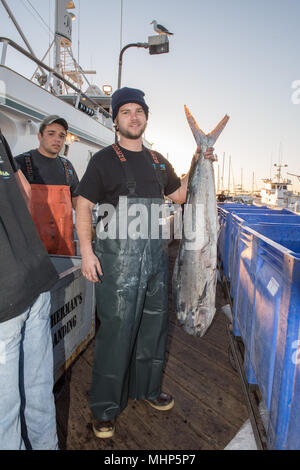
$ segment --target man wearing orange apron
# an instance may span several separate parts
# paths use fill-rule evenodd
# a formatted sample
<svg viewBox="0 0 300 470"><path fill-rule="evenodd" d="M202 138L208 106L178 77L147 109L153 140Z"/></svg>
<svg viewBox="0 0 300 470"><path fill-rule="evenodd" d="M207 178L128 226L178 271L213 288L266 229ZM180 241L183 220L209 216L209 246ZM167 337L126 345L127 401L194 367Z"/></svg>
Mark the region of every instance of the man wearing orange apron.
<svg viewBox="0 0 300 470"><path fill-rule="evenodd" d="M30 212L42 241L49 254L54 254L74 256L73 220L72 208L76 206L76 195L75 191L78 184L78 177L70 161L58 155L65 143L68 127L66 120L56 115L51 115L44 119L40 126L38 137L40 143L39 148L20 155L16 158L20 168L31 185L31 195Z"/></svg>

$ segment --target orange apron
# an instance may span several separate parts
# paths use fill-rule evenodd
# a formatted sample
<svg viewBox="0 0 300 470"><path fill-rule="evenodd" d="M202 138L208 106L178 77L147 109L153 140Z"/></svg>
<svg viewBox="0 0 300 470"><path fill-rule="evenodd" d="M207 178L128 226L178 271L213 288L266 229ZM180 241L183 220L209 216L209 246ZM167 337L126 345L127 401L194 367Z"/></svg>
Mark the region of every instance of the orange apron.
<svg viewBox="0 0 300 470"><path fill-rule="evenodd" d="M72 203L71 200L70 187L66 185L55 185L31 184L31 191L30 211L34 222L38 231L40 238L49 254L54 254L74 256L75 252L74 246L73 225Z"/></svg>

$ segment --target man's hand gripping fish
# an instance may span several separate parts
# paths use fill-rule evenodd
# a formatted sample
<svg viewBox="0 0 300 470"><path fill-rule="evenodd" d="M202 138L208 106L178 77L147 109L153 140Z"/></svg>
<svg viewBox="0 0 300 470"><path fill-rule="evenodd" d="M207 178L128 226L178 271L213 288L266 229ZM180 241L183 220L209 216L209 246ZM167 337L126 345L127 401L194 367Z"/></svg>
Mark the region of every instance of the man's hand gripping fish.
<svg viewBox="0 0 300 470"><path fill-rule="evenodd" d="M209 327L214 317L217 274L217 243L218 225L216 201L214 172L212 160L205 159L203 155L208 148L213 146L229 120L229 116L225 116L213 131L206 135L200 128L186 106L185 107L186 116L197 144L202 149L197 159L197 153L192 162L188 185L186 205L184 211L184 222L182 238L173 273L173 294L175 310L179 321L187 333L197 336L203 336Z"/></svg>

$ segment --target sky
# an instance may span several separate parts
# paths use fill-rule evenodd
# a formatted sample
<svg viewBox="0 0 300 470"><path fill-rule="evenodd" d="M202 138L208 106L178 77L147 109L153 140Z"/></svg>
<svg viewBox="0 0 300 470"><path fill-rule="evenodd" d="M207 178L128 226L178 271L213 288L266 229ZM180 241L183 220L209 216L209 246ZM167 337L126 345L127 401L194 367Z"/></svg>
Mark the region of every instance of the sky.
<svg viewBox="0 0 300 470"><path fill-rule="evenodd" d="M155 34L150 22L155 19L175 34L169 38L170 53L151 56L146 49L131 48L123 55L122 85L143 89L150 113L146 137L156 150L168 157L179 176L187 172L196 144L185 117L184 105L188 106L199 125L206 132L211 131L226 113L230 116L230 120L214 147L219 160L215 165L215 173L223 177L224 188L228 187L228 166L231 157L231 181L250 189L254 173L255 188L260 188L263 178L271 177L273 164L280 162L288 165L287 171L300 175L300 32L299 28L300 0L109 0L74 0L76 18L73 24L73 51L83 68L96 70L98 75L88 77L96 85L112 84L113 90L117 89L118 62L121 45L148 41L148 36ZM55 0L7 0L37 56L41 58L46 51L52 38L47 27L32 10L33 5L53 32ZM23 42L0 3L0 35L10 37L23 46ZM12 55L11 60L17 60L24 74L30 75L33 69ZM295 191L300 191L300 183L292 176Z"/></svg>

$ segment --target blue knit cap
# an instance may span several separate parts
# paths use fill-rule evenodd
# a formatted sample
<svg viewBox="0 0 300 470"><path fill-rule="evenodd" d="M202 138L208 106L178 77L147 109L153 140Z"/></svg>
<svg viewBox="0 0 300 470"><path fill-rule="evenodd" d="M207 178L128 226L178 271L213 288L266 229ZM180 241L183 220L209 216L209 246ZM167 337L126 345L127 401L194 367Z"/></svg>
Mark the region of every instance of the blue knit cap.
<svg viewBox="0 0 300 470"><path fill-rule="evenodd" d="M124 87L113 92L111 105L112 107L112 116L114 121L118 113L119 108L123 105L129 103L136 103L142 106L144 110L147 120L148 116L149 108L145 102L144 97L145 96L144 92L138 89Z"/></svg>

